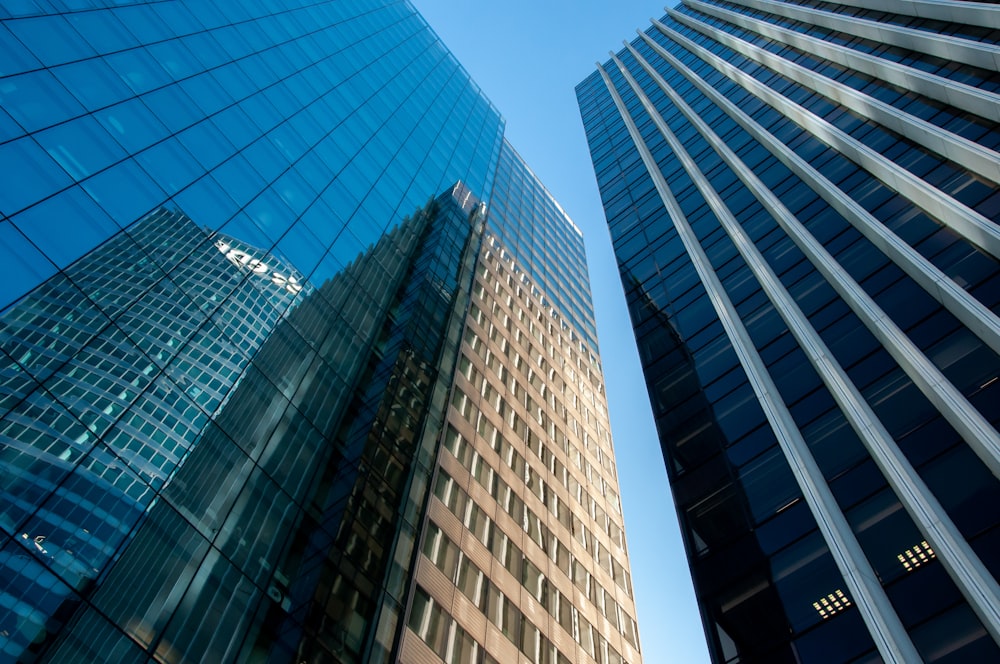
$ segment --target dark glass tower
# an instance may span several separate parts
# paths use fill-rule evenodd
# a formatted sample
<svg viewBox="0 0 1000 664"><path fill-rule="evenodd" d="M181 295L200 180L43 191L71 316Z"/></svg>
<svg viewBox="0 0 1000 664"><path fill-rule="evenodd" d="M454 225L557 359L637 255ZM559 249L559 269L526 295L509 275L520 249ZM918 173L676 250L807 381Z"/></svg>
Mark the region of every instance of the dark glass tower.
<svg viewBox="0 0 1000 664"><path fill-rule="evenodd" d="M580 233L503 138L503 120L408 2L374 0L223 2L4 2L0 19L0 354L0 661L213 662L511 661L519 652L537 662L639 662L638 637ZM478 450L472 474L488 482L472 488L457 437ZM495 374L475 384L482 394L456 388L477 363ZM462 511L443 489L465 479ZM505 299L488 261L505 261ZM455 404L479 402L474 429ZM472 607L457 598L461 582L478 591Z"/></svg>
<svg viewBox="0 0 1000 664"><path fill-rule="evenodd" d="M1000 13L989 3L686 0L650 26L576 88L713 658L718 662L885 661L993 661L1000 642L1000 483L1000 308L1000 73Z"/></svg>

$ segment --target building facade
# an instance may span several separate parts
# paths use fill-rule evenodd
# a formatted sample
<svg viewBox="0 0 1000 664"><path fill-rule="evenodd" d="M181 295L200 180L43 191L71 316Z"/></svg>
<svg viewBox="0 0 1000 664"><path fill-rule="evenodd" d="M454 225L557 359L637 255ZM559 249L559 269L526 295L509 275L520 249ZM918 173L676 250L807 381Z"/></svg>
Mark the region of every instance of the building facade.
<svg viewBox="0 0 1000 664"><path fill-rule="evenodd" d="M0 661L149 661L456 662L640 662L605 401L580 234L505 140L500 114L406 1L105 2L5 4L0 10L0 249L5 266L0 307Z"/></svg>
<svg viewBox="0 0 1000 664"><path fill-rule="evenodd" d="M577 95L630 312L712 657L716 662L884 661L989 662L1000 656L1000 511L1000 434L1000 264L1000 11L989 3L744 0L684 0L578 85Z"/></svg>
<svg viewBox="0 0 1000 664"><path fill-rule="evenodd" d="M613 452L583 254L583 236L505 140L502 150L483 242L477 260L472 295L462 335L432 495L425 522L423 544L414 579L416 587L401 661L433 661L432 651L448 661L478 661L475 654L486 650L485 662L598 663L619 664L641 661Z"/></svg>

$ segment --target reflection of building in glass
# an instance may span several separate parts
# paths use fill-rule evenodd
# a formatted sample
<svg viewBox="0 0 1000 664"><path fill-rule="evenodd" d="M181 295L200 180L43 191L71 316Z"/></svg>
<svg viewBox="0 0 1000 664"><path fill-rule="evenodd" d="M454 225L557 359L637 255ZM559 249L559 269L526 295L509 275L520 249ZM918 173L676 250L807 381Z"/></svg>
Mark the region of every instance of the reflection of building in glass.
<svg viewBox="0 0 1000 664"><path fill-rule="evenodd" d="M76 592L89 588L161 489L188 454L209 418L223 406L235 381L297 295L267 277L258 280L228 261L204 232L183 214L160 209L50 280L5 312L1 343L3 351L2 392L6 407L0 425L5 444L0 466L3 523ZM50 607L73 601L63 583L9 546L3 555L12 606L4 625L14 642L35 640L53 616L36 600L43 598ZM13 573L24 564L32 567L34 574ZM274 262L280 275L293 273Z"/></svg>
<svg viewBox="0 0 1000 664"><path fill-rule="evenodd" d="M137 643L168 659L186 651L215 662L247 653L268 654L279 659L339 656L356 660L366 647L367 624L385 592L400 591L371 582L384 576L393 549L405 540L392 534L399 529L415 533L397 519L407 508L419 515L426 476L415 499L407 494L418 456L427 402L437 381L436 363L451 311L462 292L463 257L478 221L449 194L393 230L322 286L310 287L268 334L226 401L206 426L131 542L107 573L105 581L59 636L51 655L56 661L90 647L95 656ZM251 266L248 278L287 292L287 284L279 286ZM359 283L368 284L366 307L351 306ZM264 605L275 605L265 621L251 619ZM205 542L200 546L162 547L168 541ZM125 633L106 625L102 614L120 622ZM142 574L141 590L129 583ZM317 582L330 577L333 588Z"/></svg>
<svg viewBox="0 0 1000 664"><path fill-rule="evenodd" d="M218 252L203 231L184 215L160 209L39 287L5 313L1 342L3 347L2 394L6 406L0 425L5 445L0 464L3 523L74 590L84 590L94 581L196 441L208 418L223 406L237 377L246 369L248 361L296 297L286 287L250 278ZM33 641L50 617L34 601L44 596L49 603L72 599L57 579L10 547L2 554L14 604L4 623L13 640ZM12 573L22 565L30 565L35 574ZM287 267L273 274L292 274ZM94 301L106 303L101 312Z"/></svg>
<svg viewBox="0 0 1000 664"><path fill-rule="evenodd" d="M892 3L684 0L578 86L577 93L630 309L711 651L716 661L992 661L1000 657L1000 511L983 508L1000 500L998 260L1000 187L995 7L980 3Z"/></svg>
<svg viewBox="0 0 1000 664"><path fill-rule="evenodd" d="M58 11L25 5L0 8L0 259L7 269L0 293L0 657L13 661L391 661L416 653L426 661L507 661L519 651L534 661L639 662L637 636L581 235L507 143L499 114L406 2L172 2L83 3ZM476 430L457 404L484 400L468 390L473 369L502 401L478 403ZM484 479L485 465L464 468L460 440L490 467L488 484L457 486L463 472ZM455 592L475 574L483 593L470 608ZM435 577L446 544L459 564L450 578ZM444 487L468 492L460 514ZM474 542L487 522L492 540Z"/></svg>

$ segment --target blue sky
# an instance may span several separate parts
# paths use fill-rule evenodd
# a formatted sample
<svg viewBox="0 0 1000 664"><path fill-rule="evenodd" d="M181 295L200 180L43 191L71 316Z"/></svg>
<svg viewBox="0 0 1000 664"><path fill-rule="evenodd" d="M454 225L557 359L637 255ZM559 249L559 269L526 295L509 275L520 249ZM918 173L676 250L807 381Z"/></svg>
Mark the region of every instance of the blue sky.
<svg viewBox="0 0 1000 664"><path fill-rule="evenodd" d="M585 234L617 459L643 654L646 664L699 663L709 661L642 376L574 92L575 85L595 70L595 61L606 61L609 50L620 50L623 39L632 40L636 29L647 26L651 16L662 17L663 6L646 0L410 0L507 119L506 136Z"/></svg>

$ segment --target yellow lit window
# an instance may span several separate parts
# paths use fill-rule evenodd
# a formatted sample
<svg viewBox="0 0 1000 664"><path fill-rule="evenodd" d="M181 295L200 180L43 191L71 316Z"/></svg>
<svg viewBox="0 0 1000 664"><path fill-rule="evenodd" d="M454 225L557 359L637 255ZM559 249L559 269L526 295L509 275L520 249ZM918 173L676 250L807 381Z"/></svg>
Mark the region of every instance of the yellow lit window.
<svg viewBox="0 0 1000 664"><path fill-rule="evenodd" d="M812 604L822 618L826 619L839 612L851 606L852 603L842 590L838 589L833 593L831 593Z"/></svg>
<svg viewBox="0 0 1000 664"><path fill-rule="evenodd" d="M911 571L937 557L927 541L923 541L913 547L906 550L902 553L898 554L897 558L907 571Z"/></svg>

